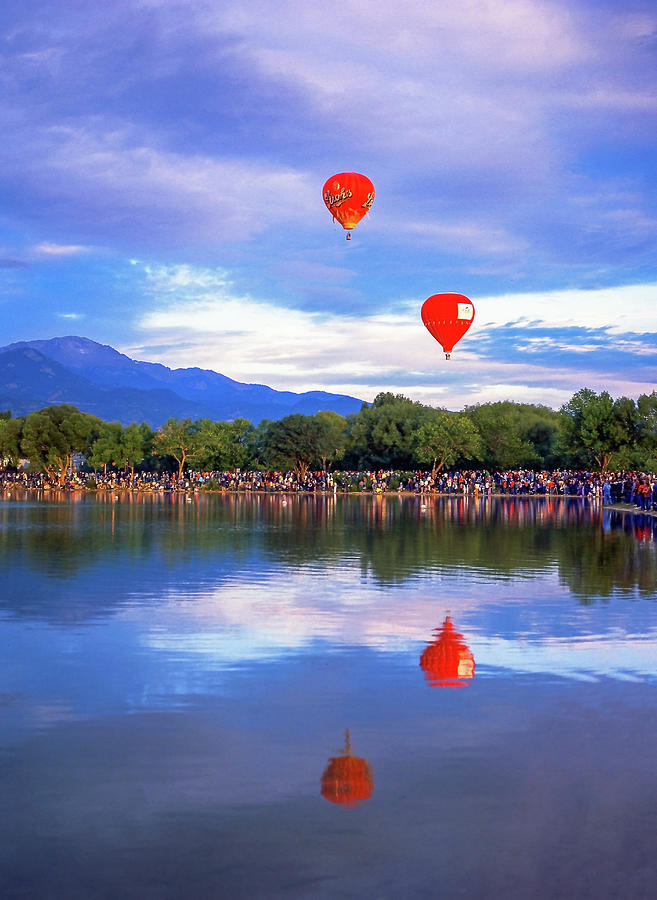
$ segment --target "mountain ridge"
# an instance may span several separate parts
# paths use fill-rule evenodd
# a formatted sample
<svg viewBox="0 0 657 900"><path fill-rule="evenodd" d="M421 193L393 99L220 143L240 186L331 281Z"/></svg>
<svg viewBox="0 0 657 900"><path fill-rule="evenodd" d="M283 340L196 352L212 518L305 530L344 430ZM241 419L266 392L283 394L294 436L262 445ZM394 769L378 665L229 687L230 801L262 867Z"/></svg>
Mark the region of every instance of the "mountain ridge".
<svg viewBox="0 0 657 900"><path fill-rule="evenodd" d="M276 390L266 385L239 382L215 371L196 367L172 369L159 363L135 360L107 345L82 337L71 335L65 337L15 342L0 348L0 409L10 409L15 417L57 403L70 403L107 421L120 421L124 426L138 420L157 428L168 418L208 418L226 422L242 416L255 424L264 419L278 419L295 412L310 415L321 410L332 410L342 415L358 411L364 402L351 396L319 391L298 393Z"/></svg>

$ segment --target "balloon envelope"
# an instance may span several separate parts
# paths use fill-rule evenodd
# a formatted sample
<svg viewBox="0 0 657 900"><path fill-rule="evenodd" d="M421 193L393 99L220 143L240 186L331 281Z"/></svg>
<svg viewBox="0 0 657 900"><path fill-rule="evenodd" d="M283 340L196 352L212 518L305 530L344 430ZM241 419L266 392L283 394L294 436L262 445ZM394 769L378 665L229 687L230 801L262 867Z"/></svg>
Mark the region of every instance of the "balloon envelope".
<svg viewBox="0 0 657 900"><path fill-rule="evenodd" d="M475 313L473 304L468 298L461 294L455 293L443 293L433 295L424 302L421 311L422 320L425 326L431 334L442 346L448 358L454 346L468 330L473 322Z"/></svg>
<svg viewBox="0 0 657 900"><path fill-rule="evenodd" d="M354 228L369 210L374 200L375 193L373 184L366 176L354 172L349 173L341 173L331 176L325 183L323 189L323 199L332 216L348 231Z"/></svg>

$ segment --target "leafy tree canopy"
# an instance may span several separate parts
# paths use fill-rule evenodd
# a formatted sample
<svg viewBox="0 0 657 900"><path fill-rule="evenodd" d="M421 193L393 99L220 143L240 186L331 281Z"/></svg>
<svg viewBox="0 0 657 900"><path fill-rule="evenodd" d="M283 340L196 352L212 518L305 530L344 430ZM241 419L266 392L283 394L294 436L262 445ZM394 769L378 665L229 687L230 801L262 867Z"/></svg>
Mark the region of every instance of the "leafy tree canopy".
<svg viewBox="0 0 657 900"><path fill-rule="evenodd" d="M469 460L478 458L481 454L483 444L480 435L472 421L464 414L438 411L433 418L420 426L413 436L413 446L419 463L432 464L432 475L445 467L451 467L458 459Z"/></svg>
<svg viewBox="0 0 657 900"><path fill-rule="evenodd" d="M314 462L318 462L322 454L322 441L325 431L321 421L314 416L308 416L300 414L290 414L282 419L268 424L266 435L267 454L271 463L280 468L294 468L300 481L304 479L310 465Z"/></svg>
<svg viewBox="0 0 657 900"><path fill-rule="evenodd" d="M5 418L0 416L0 464L3 460L16 467L22 455L21 450L21 439L24 419L20 418L14 419L10 416Z"/></svg>
<svg viewBox="0 0 657 900"><path fill-rule="evenodd" d="M230 470L243 467L248 459L247 435L252 427L248 420L239 418L231 422L214 422L208 419L199 420L198 424L201 443L201 448L195 456L195 467L206 470Z"/></svg>
<svg viewBox="0 0 657 900"><path fill-rule="evenodd" d="M413 446L413 435L422 424L430 420L435 413L433 409L403 396L390 393L380 393L370 406L363 405L359 413L349 416L347 420L347 437L345 457L350 464L357 468L407 468L412 466L415 458Z"/></svg>
<svg viewBox="0 0 657 900"><path fill-rule="evenodd" d="M95 438L103 428L104 423L96 417L80 411L72 405L63 404L56 406L51 406L29 414L25 417L22 430L21 449L34 469L46 471L53 480L57 472L60 484L64 481L67 471L72 467L74 458L78 453L87 456Z"/></svg>
<svg viewBox="0 0 657 900"><path fill-rule="evenodd" d="M574 394L570 401L563 406L561 412L562 416L564 445L579 465L606 471L615 454L627 454L636 444L639 437L639 417L634 401L623 396L614 401L607 391L597 394L589 388L584 388Z"/></svg>
<svg viewBox="0 0 657 900"><path fill-rule="evenodd" d="M182 419L170 418L154 435L154 449L157 454L171 456L178 463L178 478L182 479L185 466L188 460L192 459L205 450L204 438L199 422L194 422L190 419Z"/></svg>
<svg viewBox="0 0 657 900"><path fill-rule="evenodd" d="M520 467L531 467L542 468L552 466L557 462L556 457L560 423L559 414L548 407L531 404L518 404L511 401L502 401L466 407L464 412L475 425L482 438L482 451L479 460L487 469L510 469Z"/></svg>
<svg viewBox="0 0 657 900"><path fill-rule="evenodd" d="M313 416L319 426L318 451L318 459L321 463L323 471L327 471L328 465L334 463L344 455L346 436L347 422L346 418L332 411L320 411Z"/></svg>

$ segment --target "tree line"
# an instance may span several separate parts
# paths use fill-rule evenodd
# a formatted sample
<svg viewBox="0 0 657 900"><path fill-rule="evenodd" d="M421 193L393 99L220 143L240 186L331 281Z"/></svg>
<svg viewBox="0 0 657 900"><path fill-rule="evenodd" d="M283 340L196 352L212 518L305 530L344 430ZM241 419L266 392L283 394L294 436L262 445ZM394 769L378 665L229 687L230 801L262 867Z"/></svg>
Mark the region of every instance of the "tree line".
<svg viewBox="0 0 657 900"><path fill-rule="evenodd" d="M110 553L122 559L128 570L147 578L153 591L169 583L177 566L185 570L185 580L203 578L204 564L192 571L186 561L192 547L196 559L231 557L245 559L258 554L278 563L289 561L291 545L299 566L317 562L319 533L322 558L331 567L349 557L380 584L402 584L421 573L457 571L465 566L508 576L527 574L527 559L531 560L532 573L552 571L556 565L559 579L580 603L594 602L622 593L654 598L657 581L657 554L646 552L645 540L657 541L657 519L648 522L614 513L605 513L606 529L601 528L603 512L597 505L568 502L562 504L474 504L466 514L455 504L430 504L420 519L416 504L388 503L379 520L369 518L371 510L368 506L352 509L346 517L328 502L290 503L285 515L255 509L248 496L228 493L225 504L207 504L184 517L184 529L152 529L150 504L134 503L129 507L131 528L107 530L102 507L89 516L71 519L67 528L4 529L0 546L0 571L9 576L14 561L24 556L36 578L48 578L49 590L0 590L0 611L10 611L12 615L71 622L95 617L123 606L133 578L121 578L102 597L95 592L70 591L70 579ZM275 516L276 528L253 529L262 515ZM464 516L479 527L463 529ZM55 573L52 568L52 558L58 559ZM51 602L55 591L59 602Z"/></svg>
<svg viewBox="0 0 657 900"><path fill-rule="evenodd" d="M397 394L382 393L348 418L327 410L311 415L291 414L279 420L264 420L255 425L241 418L230 421L171 419L155 431L146 424L106 422L69 404L54 405L15 419L9 410L0 414L0 459L6 467L19 467L27 458L32 471L45 473L52 482L62 483L76 462L97 471L175 471L180 479L187 467L200 471L231 471L238 468L294 471L301 481L310 469L333 470L430 469L434 474L443 469L483 469L494 471L517 469L552 470L562 468L604 472L611 469L657 472L657 392L642 395L636 400L583 388L558 410L541 405L504 401L472 405L459 412L433 408Z"/></svg>

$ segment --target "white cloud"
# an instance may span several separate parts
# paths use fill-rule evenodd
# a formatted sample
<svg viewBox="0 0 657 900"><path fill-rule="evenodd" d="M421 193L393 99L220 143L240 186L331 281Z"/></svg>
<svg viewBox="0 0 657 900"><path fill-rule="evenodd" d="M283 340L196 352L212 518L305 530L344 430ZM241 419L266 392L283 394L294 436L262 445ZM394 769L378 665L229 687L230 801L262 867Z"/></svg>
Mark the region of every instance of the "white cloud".
<svg viewBox="0 0 657 900"><path fill-rule="evenodd" d="M602 14L594 3L559 0L408 0L403 9L364 0L328 5L317 0L119 0L99 18L78 5L57 0L50 22L24 4L2 60L4 141L0 146L9 230L50 235L33 252L52 259L83 254L87 241L122 255L186 258L239 267L243 285L286 280L286 303L315 303L333 289L333 305L380 308L380 286L413 294L429 272L446 271L469 284L576 284L595 272L601 283L654 271L655 206L649 177L657 88L650 56L656 15L614 4ZM280 309L270 297L237 296L228 279L174 267L160 281L141 322L149 346L184 334L189 350L171 349L168 361L210 365L239 377L299 389L313 373L313 385L373 396L379 386L404 382L426 395L455 405L461 364L469 367L468 398L547 376L545 368L528 366L544 346L532 338L533 319L543 327L579 325L613 331L634 356L650 361L648 344L624 336L627 332L654 333L654 285L617 291L476 296L477 320L448 368L429 336L418 333L417 308L397 306L397 318L327 316ZM318 191L329 172L353 166L373 176L379 196L363 228L377 239L377 280L364 253L322 268L307 260L329 260L317 250L330 222ZM526 361L520 374L501 359L493 376L477 356L477 338L510 321ZM566 334L552 348L591 360L605 335L576 344ZM294 246L283 243L299 222ZM204 345L206 323L216 348Z"/></svg>
<svg viewBox="0 0 657 900"><path fill-rule="evenodd" d="M44 242L35 246L34 249L37 254L46 256L63 257L76 256L88 252L90 248L80 245L65 245L48 242Z"/></svg>
<svg viewBox="0 0 657 900"><path fill-rule="evenodd" d="M294 216L307 223L324 222L316 195L327 157L358 157L382 176L392 208L407 200L423 237L472 254L521 254L529 242L516 210L548 208L571 229L599 218L610 192L598 178L577 180L593 206L584 214L574 198L574 163L599 140L602 119L605 141L613 127L616 142L634 133L609 125L608 112L634 113L633 129L651 129L657 94L651 68L641 65L643 48L654 31L654 15L621 10L600 16L597 7L546 0L445 0L441 3L407 0L402 18L397 8L362 0L347 0L329 9L317 0L255 0L249 4L208 0L120 0L98 20L60 2L55 28L39 21L23 51L7 57L8 98L2 112L10 124L11 137L0 150L3 168L10 184L22 184L31 216L53 204L53 219L71 218L81 233L103 231L109 242L142 236L170 248L172 242L248 240L288 221L280 198L294 198ZM213 118L198 91L198 76L234 88L235 105L245 102L244 120L236 126L235 109ZM151 111L148 101L168 79L177 91L171 114ZM648 235L652 224L639 195L629 213ZM437 193L426 212L414 209L412 191L425 198L427 181ZM143 71L134 60L133 42L144 39ZM395 228L379 202L378 228ZM310 136L301 164L297 144L303 131ZM29 88L23 70L30 63L30 84L43 84L43 94ZM612 234L627 225L607 221ZM194 135L203 149L189 151ZM291 125L295 133L286 146L285 133ZM463 178L463 190L450 185Z"/></svg>
<svg viewBox="0 0 657 900"><path fill-rule="evenodd" d="M528 241L517 235L514 235L498 225L487 225L478 220L463 218L459 221L442 222L414 220L404 226L405 232L424 242L441 248L441 250L452 249L463 250L467 248L468 253L482 253L488 255L519 253L528 250Z"/></svg>
<svg viewBox="0 0 657 900"><path fill-rule="evenodd" d="M508 0L503 5L487 0L446 0L439 4L428 4L423 0L407 0L402 18L397 7L359 0L348 0L334 5L328 15L325 3L269 0L262 0L247 5L232 3L205 5L205 12L198 20L206 29L231 30L257 46L286 46L313 58L308 49L316 50L321 40L328 57L361 59L377 55L388 59L392 67L401 64L415 66L421 63L434 63L439 52L448 54L450 61L461 59L468 65L481 64L486 51L497 50L489 60L491 65L518 70L556 69L580 60L591 53L584 28L578 33L575 21L565 6L536 0Z"/></svg>
<svg viewBox="0 0 657 900"><path fill-rule="evenodd" d="M507 323L516 328L530 329L534 327L549 328L580 326L588 328L606 328L612 334L657 332L657 282L587 290L572 289L478 297L475 306L479 326L497 325Z"/></svg>
<svg viewBox="0 0 657 900"><path fill-rule="evenodd" d="M622 112L634 111L652 113L657 112L657 96L649 89L627 89L610 84L590 89L584 89L575 93L565 92L559 96L559 104L588 111L593 109Z"/></svg>
<svg viewBox="0 0 657 900"><path fill-rule="evenodd" d="M202 34L235 35L244 64L267 79L301 92L319 115L335 121L338 132L357 134L359 145L422 156L432 152L442 171L484 166L531 177L534 184L541 173L554 177L553 164L571 156L577 144L577 121L573 121L568 142L554 140L552 113L570 109L654 110L655 96L649 77L637 81L631 73L644 36L651 33L652 16L600 16L597 9L539 0L507 0L502 4L488 0L445 0L437 5L415 0L405 3L403 19L396 7L351 0L336 5L328 16L324 3L268 0L248 4L195 4L190 17Z"/></svg>
<svg viewBox="0 0 657 900"><path fill-rule="evenodd" d="M186 240L246 240L274 225L295 224L290 218L290 199L296 216L306 218L321 217L316 185L309 176L286 165L266 164L246 159L218 158L206 155L177 153L149 145L154 136L115 123L90 121L84 126L57 126L34 133L28 123L22 135L30 138L30 158L28 169L30 188L48 198L48 204L66 205L67 215L74 215L80 226L95 232L98 227L134 237L141 232L159 235L159 240L170 241L175 235ZM44 255L72 255L86 251L82 246L42 242L35 250ZM25 172L23 155L6 153L4 163L7 174Z"/></svg>
<svg viewBox="0 0 657 900"><path fill-rule="evenodd" d="M395 312L355 316L281 308L273 302L235 294L227 272L183 267L145 268L150 310L139 317L138 325L144 337L140 345L120 348L129 355L160 361L172 367L202 366L240 381L264 383L276 388L298 391L320 389L350 394L370 401L383 390L400 392L431 405L459 408L469 403L508 399L559 406L583 385L633 395L653 390L649 378L633 380L624 373L613 378L606 369L596 367L596 349L606 349L599 340L569 345L557 337L552 343L553 361L549 368L532 358L546 346L546 337L531 338L536 328L567 328L574 325L607 330L622 339L623 332L657 332L657 285L630 286L594 291L568 291L475 298L476 318L472 329L458 346L449 362L421 324L418 303L400 302ZM500 352L494 360L480 356L480 338L503 326L519 335L518 347L525 353L508 362ZM575 350L582 358L576 369L563 366L559 353ZM638 347L650 363L650 349L635 340L625 341L634 355Z"/></svg>

